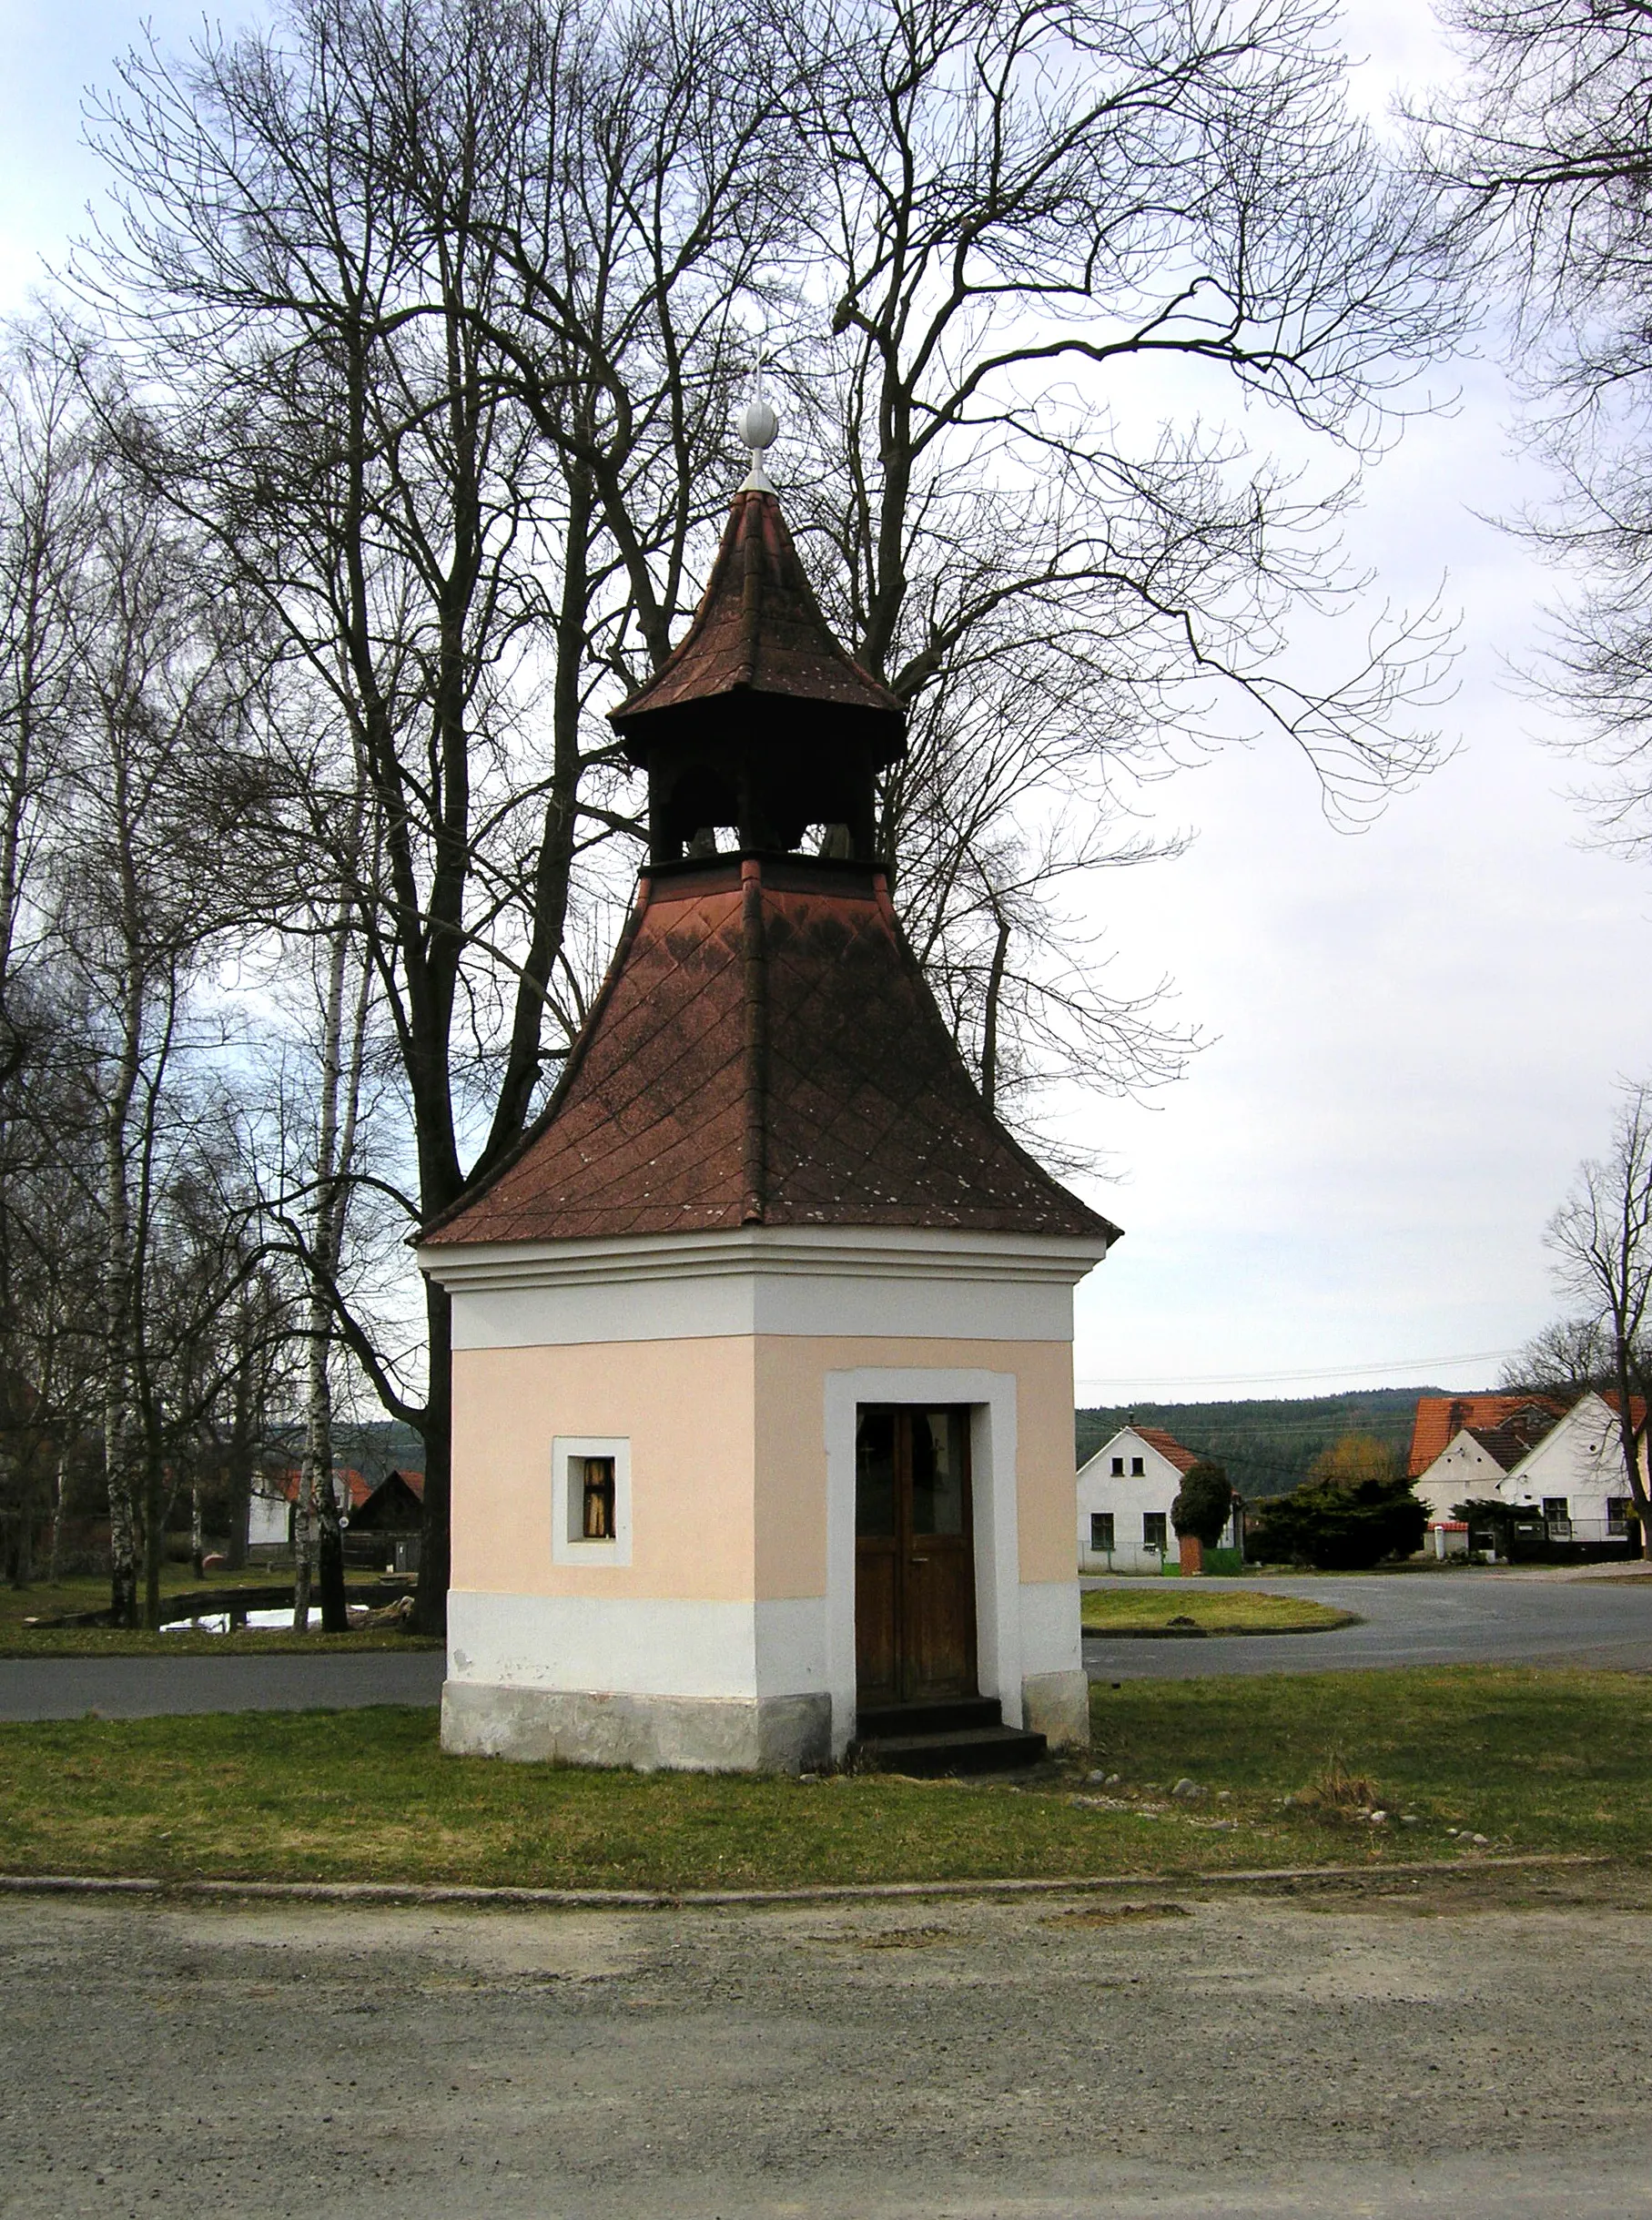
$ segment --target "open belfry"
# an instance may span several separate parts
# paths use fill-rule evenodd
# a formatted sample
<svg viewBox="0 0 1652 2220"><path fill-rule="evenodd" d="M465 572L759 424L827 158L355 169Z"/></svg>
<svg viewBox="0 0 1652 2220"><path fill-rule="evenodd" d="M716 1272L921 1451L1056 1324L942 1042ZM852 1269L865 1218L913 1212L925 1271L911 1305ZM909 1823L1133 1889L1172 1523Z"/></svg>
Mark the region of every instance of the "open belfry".
<svg viewBox="0 0 1652 2220"><path fill-rule="evenodd" d="M608 974L550 1101L511 1160L425 1232L419 1261L453 1296L452 1566L442 1738L449 1750L626 1766L796 1769L842 1758L852 1745L907 1770L984 1769L1088 1739L1073 1537L1072 1286L1103 1256L1117 1230L1040 1169L986 1108L899 927L875 840L877 778L906 751L903 709L831 636L761 466L775 421L759 402L744 426L754 456L695 619L667 663L612 716L630 760L647 775L651 852Z"/></svg>

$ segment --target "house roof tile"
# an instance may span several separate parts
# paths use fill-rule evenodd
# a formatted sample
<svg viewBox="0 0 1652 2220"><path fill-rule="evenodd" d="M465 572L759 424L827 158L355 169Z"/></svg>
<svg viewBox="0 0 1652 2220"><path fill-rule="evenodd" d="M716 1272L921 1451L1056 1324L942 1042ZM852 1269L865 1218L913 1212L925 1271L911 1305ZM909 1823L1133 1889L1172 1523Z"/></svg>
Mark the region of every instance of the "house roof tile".
<svg viewBox="0 0 1652 2220"><path fill-rule="evenodd" d="M1518 1455L1523 1455L1567 1407L1563 1399L1541 1394L1503 1391L1418 1398L1407 1471L1414 1479L1429 1466L1461 1430L1466 1428L1477 1434L1497 1432L1520 1421L1523 1413L1533 1414L1529 1422L1517 1426L1524 1438Z"/></svg>
<svg viewBox="0 0 1652 2220"><path fill-rule="evenodd" d="M1170 1461L1184 1475L1200 1460L1198 1453L1190 1450L1163 1430L1138 1425L1129 1429Z"/></svg>

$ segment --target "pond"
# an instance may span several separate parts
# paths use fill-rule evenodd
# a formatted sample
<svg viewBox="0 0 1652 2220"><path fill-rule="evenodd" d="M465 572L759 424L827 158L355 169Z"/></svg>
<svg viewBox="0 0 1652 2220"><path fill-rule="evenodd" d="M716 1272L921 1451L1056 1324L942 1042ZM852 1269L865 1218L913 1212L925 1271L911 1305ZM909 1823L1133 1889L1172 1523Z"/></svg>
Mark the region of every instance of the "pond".
<svg viewBox="0 0 1652 2220"><path fill-rule="evenodd" d="M252 1609L232 1615L227 1611L165 1622L162 1633L221 1634L242 1630L292 1630L293 1612L290 1604L282 1607ZM349 1615L351 1628L366 1626L373 1615L366 1607L351 1607ZM307 1631L319 1633L321 1629L319 1605L312 1602Z"/></svg>

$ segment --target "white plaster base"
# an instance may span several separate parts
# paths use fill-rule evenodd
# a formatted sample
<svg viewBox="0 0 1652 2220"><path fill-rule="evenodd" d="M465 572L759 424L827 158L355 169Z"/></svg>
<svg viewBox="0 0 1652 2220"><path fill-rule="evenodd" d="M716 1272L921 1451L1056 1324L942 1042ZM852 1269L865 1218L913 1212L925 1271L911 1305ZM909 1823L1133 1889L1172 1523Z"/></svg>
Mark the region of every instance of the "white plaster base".
<svg viewBox="0 0 1652 2220"><path fill-rule="evenodd" d="M452 1754L497 1757L512 1760L656 1769L794 1772L826 1761L831 1752L831 1700L824 1694L736 1699L571 1692L450 1680L444 1686L441 1711L441 1748Z"/></svg>
<svg viewBox="0 0 1652 2220"><path fill-rule="evenodd" d="M1032 1675L1022 1683L1024 1722L1028 1728L1045 1734L1051 1749L1088 1749L1090 1739L1089 1678L1082 1670Z"/></svg>

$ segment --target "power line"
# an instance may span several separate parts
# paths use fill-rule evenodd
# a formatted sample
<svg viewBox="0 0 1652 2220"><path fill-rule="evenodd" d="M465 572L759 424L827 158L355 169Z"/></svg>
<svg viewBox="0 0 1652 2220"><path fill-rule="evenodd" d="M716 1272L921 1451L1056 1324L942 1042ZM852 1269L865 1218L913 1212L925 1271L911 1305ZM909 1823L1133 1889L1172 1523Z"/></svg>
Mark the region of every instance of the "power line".
<svg viewBox="0 0 1652 2220"><path fill-rule="evenodd" d="M1426 1371L1429 1367L1495 1362L1515 1353L1509 1348L1388 1361L1383 1363L1248 1375L1171 1375L1156 1378L1136 1375L1083 1376L1077 1384L1092 1389L1121 1384L1133 1389L1260 1385L1366 1376L1383 1374Z"/></svg>

